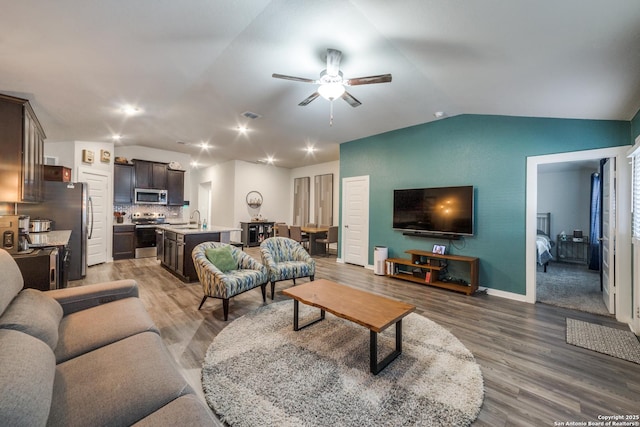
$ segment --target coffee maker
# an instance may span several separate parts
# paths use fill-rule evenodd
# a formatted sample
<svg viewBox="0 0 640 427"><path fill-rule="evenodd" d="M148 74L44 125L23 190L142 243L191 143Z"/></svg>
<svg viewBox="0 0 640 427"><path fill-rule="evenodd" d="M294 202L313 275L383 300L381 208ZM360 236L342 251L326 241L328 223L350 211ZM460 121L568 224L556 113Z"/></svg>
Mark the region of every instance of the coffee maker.
<svg viewBox="0 0 640 427"><path fill-rule="evenodd" d="M31 242L29 235L30 227L30 217L27 215L20 215L18 218L18 253L26 253L30 252L29 245Z"/></svg>
<svg viewBox="0 0 640 427"><path fill-rule="evenodd" d="M5 215L0 217L0 238L1 236L0 248L4 249L11 254L16 254L19 250L18 238L19 234L19 224L18 226L19 219L18 215Z"/></svg>

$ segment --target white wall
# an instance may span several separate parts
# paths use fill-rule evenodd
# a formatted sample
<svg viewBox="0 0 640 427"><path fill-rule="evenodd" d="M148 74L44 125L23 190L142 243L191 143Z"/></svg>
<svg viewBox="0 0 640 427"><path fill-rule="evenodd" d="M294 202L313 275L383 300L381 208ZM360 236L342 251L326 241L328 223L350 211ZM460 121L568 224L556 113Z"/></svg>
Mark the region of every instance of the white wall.
<svg viewBox="0 0 640 427"><path fill-rule="evenodd" d="M590 227L590 202L591 174L598 170L584 169L575 169L561 172L539 172L538 177L538 212L551 212L551 237L554 238L563 231L572 236L574 228L582 230L584 235L588 235Z"/></svg>
<svg viewBox="0 0 640 427"><path fill-rule="evenodd" d="M310 177L310 205L309 209L310 213L310 222L315 222L313 205L315 196L314 189L314 178L316 175L333 174L333 225L339 225L339 192L340 178L339 174L340 166L339 160L315 165L297 168L291 170L291 175L289 192L290 196L290 201L287 223L291 224L293 220L293 197L294 179L304 177Z"/></svg>
<svg viewBox="0 0 640 427"><path fill-rule="evenodd" d="M290 169L282 168L271 165L254 164L242 161L235 161L235 193L234 200L235 212L234 216L237 225L241 222L248 222L254 217L260 215L268 221L283 222L291 215L289 208L290 204L291 194L289 183L290 179ZM263 203L261 207L254 209L248 206L246 202L246 195L252 191L258 191L263 196Z"/></svg>
<svg viewBox="0 0 640 427"><path fill-rule="evenodd" d="M239 227L241 222L249 222L254 217L260 215L268 221L291 223L293 215L293 178L308 176L313 180L314 176L330 173L334 174L334 223L337 224L339 208L339 161L292 169L288 169L270 165L257 164L241 161L231 161L200 170L193 170L193 183L190 191L192 195L191 205L192 211L198 204L197 196L200 183L206 183L211 189L211 224L232 227ZM263 205L257 209L250 208L246 202L246 196L251 191L259 191L263 197ZM240 240L240 232L231 235L231 240ZM311 190L311 200L313 200L313 184Z"/></svg>

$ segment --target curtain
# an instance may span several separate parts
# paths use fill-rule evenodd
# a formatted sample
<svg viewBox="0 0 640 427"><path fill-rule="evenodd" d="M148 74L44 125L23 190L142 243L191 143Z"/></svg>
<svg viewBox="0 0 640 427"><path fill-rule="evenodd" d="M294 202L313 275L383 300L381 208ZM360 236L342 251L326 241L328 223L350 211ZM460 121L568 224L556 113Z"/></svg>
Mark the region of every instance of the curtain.
<svg viewBox="0 0 640 427"><path fill-rule="evenodd" d="M601 186L601 174L596 172L591 175L591 192L590 215L589 251L589 269L599 271L601 262L600 246L601 228L601 195L602 191Z"/></svg>

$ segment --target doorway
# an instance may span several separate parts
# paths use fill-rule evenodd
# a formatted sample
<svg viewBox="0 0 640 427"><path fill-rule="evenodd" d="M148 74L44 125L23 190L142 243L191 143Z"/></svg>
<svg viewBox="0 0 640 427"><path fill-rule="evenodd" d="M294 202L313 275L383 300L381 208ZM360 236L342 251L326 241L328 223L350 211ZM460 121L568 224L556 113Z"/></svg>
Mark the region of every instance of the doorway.
<svg viewBox="0 0 640 427"><path fill-rule="evenodd" d="M538 164L538 214L546 216L547 224L541 223L536 232L537 244L549 242L551 246L548 251L538 246L538 256L550 254L553 258L542 266L539 259L536 271L536 302L608 316L609 312L604 302L600 278L601 267L600 244L601 217L600 212L601 198L600 159ZM592 234L592 224L595 228Z"/></svg>
<svg viewBox="0 0 640 427"><path fill-rule="evenodd" d="M538 210L538 169L539 165L554 163L605 158L614 158L617 166L616 193L614 214L616 227L613 233L614 250L616 255L612 268L611 276L614 281L615 316L618 321L628 323L632 320L631 304L624 303L620 305L621 301L630 301L631 295L631 264L630 211L630 167L626 157L628 146L609 148L531 157L527 158L526 207L526 289L525 302L536 303L536 272L537 268L536 251L536 222Z"/></svg>
<svg viewBox="0 0 640 427"><path fill-rule="evenodd" d="M368 259L369 229L369 176L363 176L359 177L343 178L342 215L342 225L341 252L344 262L357 265L363 266L367 265Z"/></svg>
<svg viewBox="0 0 640 427"><path fill-rule="evenodd" d="M108 172L80 167L78 171L78 181L88 183L89 194L92 216L89 220L89 235L87 245L87 265L90 266L106 262L110 239L109 226L109 218L112 214L111 191L111 176Z"/></svg>

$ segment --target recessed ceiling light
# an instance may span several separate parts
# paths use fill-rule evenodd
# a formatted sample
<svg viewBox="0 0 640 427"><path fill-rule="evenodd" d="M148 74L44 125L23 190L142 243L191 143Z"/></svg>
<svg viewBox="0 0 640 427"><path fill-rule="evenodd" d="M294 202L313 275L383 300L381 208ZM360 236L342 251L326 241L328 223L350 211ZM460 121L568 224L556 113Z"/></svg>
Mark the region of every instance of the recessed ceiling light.
<svg viewBox="0 0 640 427"><path fill-rule="evenodd" d="M118 134L114 134L112 137L113 140L116 141L120 141L122 139L122 135Z"/></svg>
<svg viewBox="0 0 640 427"><path fill-rule="evenodd" d="M445 117L446 113L442 111L438 111L434 113L434 117L439 118Z"/></svg>
<svg viewBox="0 0 640 427"><path fill-rule="evenodd" d="M141 113L141 109L132 105L126 105L122 107L121 111L126 115L130 116L135 115Z"/></svg>
<svg viewBox="0 0 640 427"><path fill-rule="evenodd" d="M275 160L273 156L268 156L266 160L267 163L269 164L273 164Z"/></svg>
<svg viewBox="0 0 640 427"><path fill-rule="evenodd" d="M308 146L306 149L307 152L310 153L314 153L316 150L316 148L312 146Z"/></svg>
<svg viewBox="0 0 640 427"><path fill-rule="evenodd" d="M239 125L237 128L240 133L245 134L248 130L248 128L247 127L243 125Z"/></svg>
<svg viewBox="0 0 640 427"><path fill-rule="evenodd" d="M199 167L198 166L198 162L196 161L191 161L190 165L195 168Z"/></svg>

